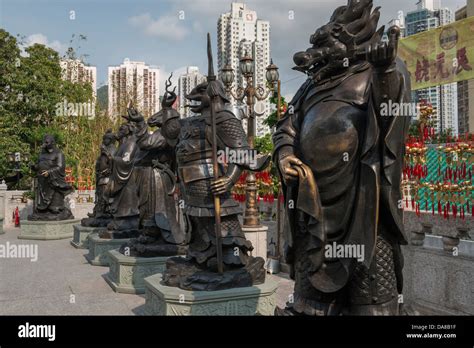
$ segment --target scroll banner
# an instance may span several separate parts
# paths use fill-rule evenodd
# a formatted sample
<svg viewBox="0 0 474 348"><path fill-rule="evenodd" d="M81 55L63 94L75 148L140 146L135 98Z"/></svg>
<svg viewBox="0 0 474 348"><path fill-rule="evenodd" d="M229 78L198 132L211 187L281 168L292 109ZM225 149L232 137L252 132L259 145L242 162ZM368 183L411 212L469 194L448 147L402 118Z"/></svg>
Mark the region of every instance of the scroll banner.
<svg viewBox="0 0 474 348"><path fill-rule="evenodd" d="M411 80L412 90L456 82L474 78L474 16L438 28L401 39L399 43L398 55L406 64L411 76Z"/></svg>

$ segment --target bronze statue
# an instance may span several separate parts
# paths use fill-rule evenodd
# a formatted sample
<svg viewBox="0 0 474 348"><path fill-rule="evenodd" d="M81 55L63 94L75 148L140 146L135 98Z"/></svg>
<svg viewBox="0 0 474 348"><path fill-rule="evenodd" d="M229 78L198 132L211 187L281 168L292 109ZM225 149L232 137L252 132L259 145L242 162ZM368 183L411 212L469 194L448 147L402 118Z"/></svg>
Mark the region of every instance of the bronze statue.
<svg viewBox="0 0 474 348"><path fill-rule="evenodd" d="M176 179L174 155L174 149L166 141L159 129L150 134L143 115L132 107L129 113L131 122L135 122L137 142L140 149L136 159L134 168L138 191L140 218L140 236L123 245L120 250L125 254L128 247L128 255L141 257L172 256L186 253L188 240L188 236L186 232L186 226L179 211L175 197ZM176 99L176 94L167 90L162 102L163 110L168 110ZM147 124L151 127L160 126L152 116ZM167 82L166 88L170 87Z"/></svg>
<svg viewBox="0 0 474 348"><path fill-rule="evenodd" d="M264 259L250 256L248 252L254 249L242 231L238 217L241 212L240 205L231 198L230 190L237 181L243 169L259 170L268 164L268 158L259 157L254 167L244 161L240 163L217 163L214 156L213 145L219 150L242 151L250 151L242 124L230 110L229 103L222 82L215 80L212 67L212 59L210 59L208 81L195 87L186 98L195 102L191 110L198 115L180 119L178 112L170 107L165 107L152 121L162 124L161 132L170 146L174 146L176 157L179 182L185 205L185 213L190 222L191 238L186 258L170 258L167 263L167 268L163 275L164 284L190 290L216 290L234 287L249 286L263 282L265 278ZM214 205L216 195L219 199L219 206ZM208 38L208 53L211 58L210 45ZM214 172L214 164L218 169L218 173ZM219 263L223 272L219 272Z"/></svg>
<svg viewBox="0 0 474 348"><path fill-rule="evenodd" d="M88 214L88 218L81 219L81 224L84 226L97 227L106 227L111 222L112 216L110 212L109 204L104 197L104 191L107 184L109 183L112 172L113 157L117 149L115 143L117 139L116 136L109 128L103 136L103 141L100 148L100 154L96 162L96 180L95 205L92 214Z"/></svg>
<svg viewBox="0 0 474 348"><path fill-rule="evenodd" d="M75 219L69 208L65 206L64 200L65 196L73 192L73 188L65 180L65 160L64 155L57 147L53 135L45 135L43 140L42 149L37 163L31 167L37 174L35 193L34 208L33 214L28 216L28 220L37 221L50 221Z"/></svg>
<svg viewBox="0 0 474 348"><path fill-rule="evenodd" d="M134 169L135 160L139 152L137 141L135 134L135 128L133 123L127 122L121 125L116 135L119 142L119 146L115 154L110 159L112 163L112 170L110 180L104 190L104 199L108 202L113 219L107 226L107 230L98 234L102 238L110 238L114 239L129 238L138 236L139 227L138 190L136 176L136 172ZM130 116L124 116L128 121Z"/></svg>
<svg viewBox="0 0 474 348"><path fill-rule="evenodd" d="M410 102L410 79L404 64L396 56L400 29L394 26L388 30L389 43L380 42L384 28L376 30L379 17L379 7L372 12L372 0L349 0L347 5L337 8L328 23L317 30L310 38L311 48L294 55L295 69L308 74L308 79L297 92L273 136L275 163L279 163L289 227L286 231L287 261L292 265L291 276L295 281L294 297L285 310L277 309L277 314L336 315L395 315L399 313L398 294L402 292L402 273L403 259L399 244L407 244L403 228L400 186L405 137L410 123L410 117L380 116L380 109L384 103Z"/></svg>

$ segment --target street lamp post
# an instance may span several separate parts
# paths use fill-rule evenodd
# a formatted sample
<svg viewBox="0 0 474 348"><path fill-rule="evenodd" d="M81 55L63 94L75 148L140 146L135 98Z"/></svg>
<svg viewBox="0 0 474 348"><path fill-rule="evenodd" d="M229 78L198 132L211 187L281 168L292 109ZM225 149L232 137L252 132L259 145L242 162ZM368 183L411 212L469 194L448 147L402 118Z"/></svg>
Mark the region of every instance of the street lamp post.
<svg viewBox="0 0 474 348"><path fill-rule="evenodd" d="M230 65L227 63L221 71L221 77L222 81L226 87L226 92L235 99L241 102L245 100L247 107L248 124L247 125L247 135L249 147L253 149L255 145L256 125L256 114L254 109L256 102L265 100L274 89L274 85L279 79L278 67L272 63L266 68L266 78L269 88L266 90L264 86L254 86L253 78L254 72L254 59L246 53L240 60L239 68L245 80L245 88L242 86L237 86L236 91L233 90L234 72ZM249 171L246 180L246 204L243 222L244 226L254 227L260 225L259 211L257 205L257 184L255 172Z"/></svg>

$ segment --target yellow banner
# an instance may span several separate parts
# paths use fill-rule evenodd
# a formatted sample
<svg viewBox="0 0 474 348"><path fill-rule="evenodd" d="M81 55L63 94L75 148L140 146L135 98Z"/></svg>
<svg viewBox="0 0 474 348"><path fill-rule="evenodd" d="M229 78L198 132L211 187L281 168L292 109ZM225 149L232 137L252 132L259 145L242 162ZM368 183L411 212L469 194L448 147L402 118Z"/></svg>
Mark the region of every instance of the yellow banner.
<svg viewBox="0 0 474 348"><path fill-rule="evenodd" d="M401 39L399 45L398 55L406 64L411 76L411 84L413 90L471 79L474 78L474 16L438 28Z"/></svg>

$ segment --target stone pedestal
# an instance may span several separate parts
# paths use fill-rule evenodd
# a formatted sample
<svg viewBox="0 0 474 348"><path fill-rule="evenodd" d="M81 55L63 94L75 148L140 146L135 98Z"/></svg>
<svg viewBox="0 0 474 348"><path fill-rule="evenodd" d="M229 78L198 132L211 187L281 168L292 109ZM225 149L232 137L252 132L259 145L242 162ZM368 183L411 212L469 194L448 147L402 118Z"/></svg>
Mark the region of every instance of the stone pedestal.
<svg viewBox="0 0 474 348"><path fill-rule="evenodd" d="M458 255L444 250L445 246L441 236L426 235L424 247L419 247L411 245L402 246L402 251L405 259L403 271L404 284L403 291L404 301L424 315L474 315L474 241L460 240L457 245Z"/></svg>
<svg viewBox="0 0 474 348"><path fill-rule="evenodd" d="M188 291L175 287L169 287L161 284L162 274L156 274L145 279L146 293L145 313L148 315L164 315L177 316L182 315L191 316L209 316L238 315L242 316L257 315L273 315L276 305L276 296L277 282L267 278L264 284L256 285L250 287L246 287L215 291Z"/></svg>
<svg viewBox="0 0 474 348"><path fill-rule="evenodd" d="M267 237L268 227L263 225L254 227L242 226L242 229L246 237L253 245L254 249L251 253L252 256L257 257L262 257L265 261L267 258Z"/></svg>
<svg viewBox="0 0 474 348"><path fill-rule="evenodd" d="M88 249L89 247L88 236L94 233L98 233L106 229L105 227L91 227L83 226L80 224L78 224L73 226L74 231L73 232L73 240L70 242L73 247L80 249Z"/></svg>
<svg viewBox="0 0 474 348"><path fill-rule="evenodd" d="M20 239L43 240L52 240L72 238L73 236L73 225L77 224L81 219L70 219L72 220L50 221L33 221L25 220L21 221L20 233L18 237Z"/></svg>
<svg viewBox="0 0 474 348"><path fill-rule="evenodd" d="M114 291L121 293L137 294L141 294L145 293L145 287L144 278L164 271L166 266L166 260L171 256L159 257L152 257L148 258L144 257L132 257L123 255L117 250L108 251L109 263L109 271L105 276L107 283L112 287Z"/></svg>
<svg viewBox="0 0 474 348"><path fill-rule="evenodd" d="M86 256L86 258L92 265L97 266L109 266L109 257L107 252L115 249L119 249L121 245L129 241L129 239L107 239L101 238L95 233L89 236L88 240L89 246L89 252Z"/></svg>

